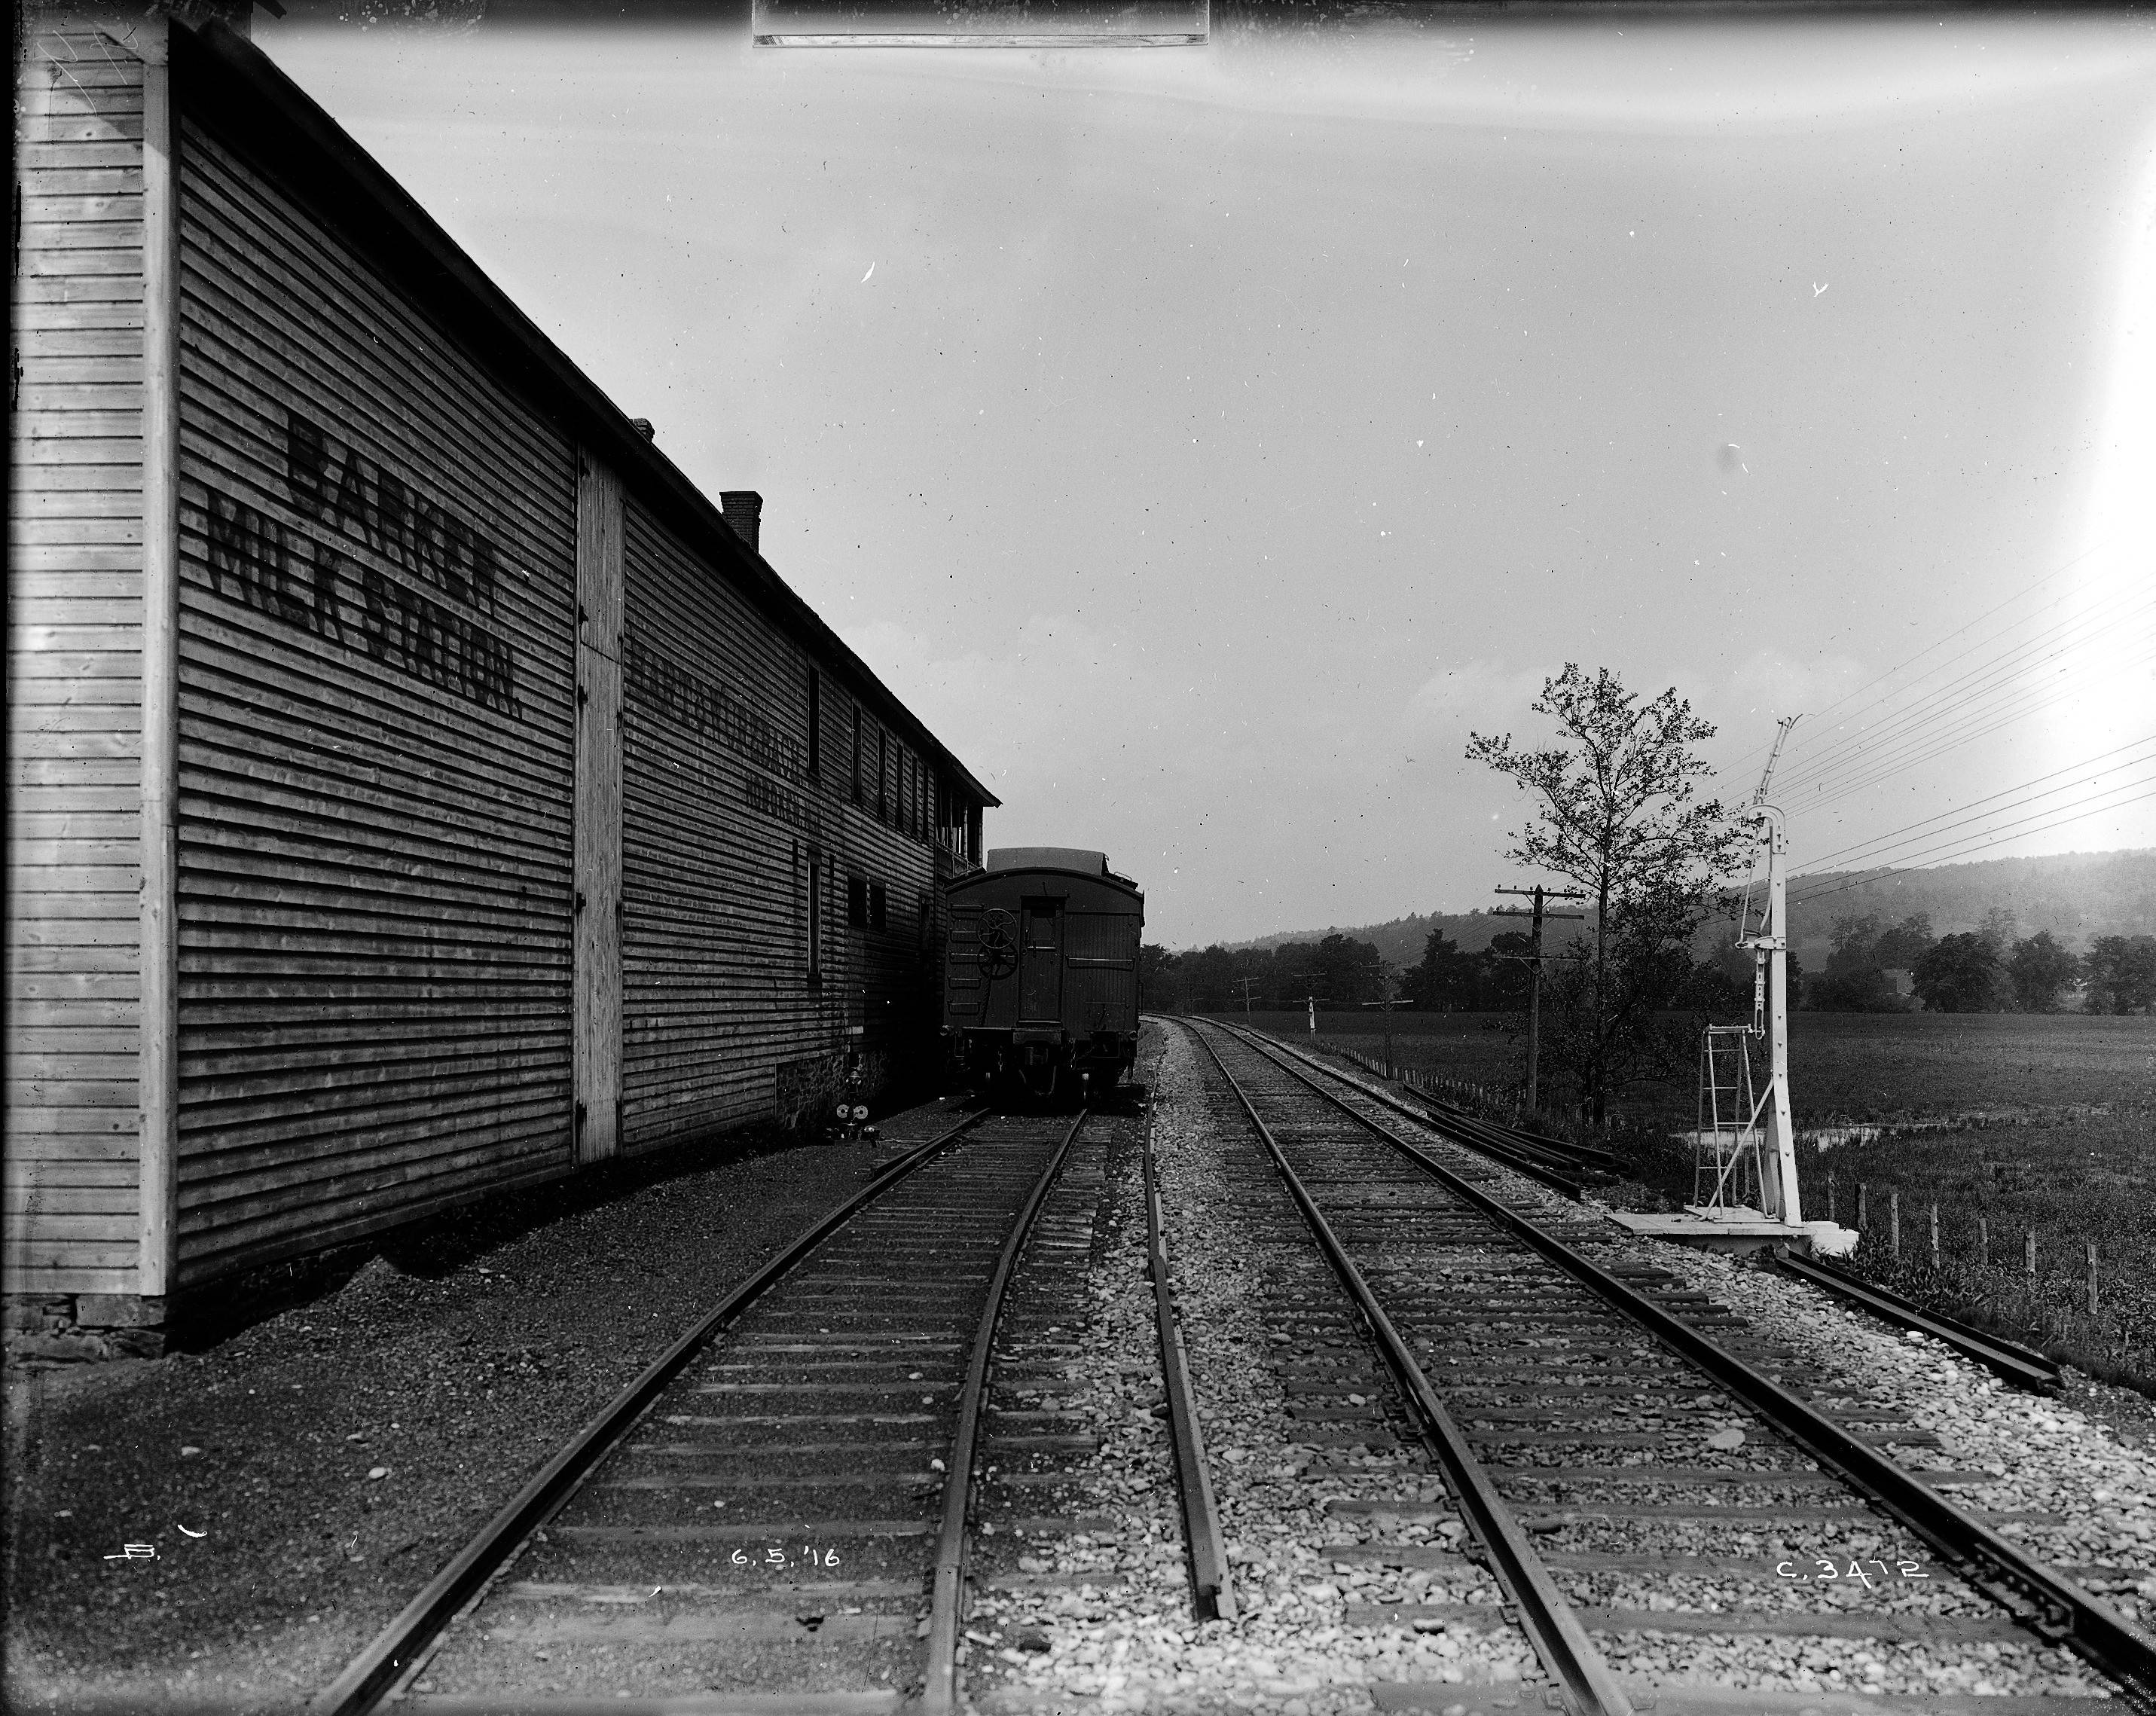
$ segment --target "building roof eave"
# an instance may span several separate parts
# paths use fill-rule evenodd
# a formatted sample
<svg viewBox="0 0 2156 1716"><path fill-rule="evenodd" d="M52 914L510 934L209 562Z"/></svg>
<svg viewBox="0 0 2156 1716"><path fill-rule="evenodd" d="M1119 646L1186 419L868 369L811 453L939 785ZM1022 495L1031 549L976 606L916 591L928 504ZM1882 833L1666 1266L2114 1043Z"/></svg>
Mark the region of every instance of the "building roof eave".
<svg viewBox="0 0 2156 1716"><path fill-rule="evenodd" d="M624 487L659 516L861 698L893 730L910 740L956 785L986 807L1001 803L773 569L735 534L721 511L463 250L405 189L262 51L237 31L215 18L196 27L174 18L171 49L177 92L209 129L244 147L254 164L309 202L465 342L480 363L619 473Z"/></svg>

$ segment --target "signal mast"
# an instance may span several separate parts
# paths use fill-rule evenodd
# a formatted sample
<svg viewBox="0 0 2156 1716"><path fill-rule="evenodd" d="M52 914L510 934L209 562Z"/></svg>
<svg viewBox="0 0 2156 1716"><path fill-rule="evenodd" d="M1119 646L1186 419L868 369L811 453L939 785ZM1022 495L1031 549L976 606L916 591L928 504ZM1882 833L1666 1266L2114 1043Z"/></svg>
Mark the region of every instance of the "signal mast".
<svg viewBox="0 0 2156 1716"><path fill-rule="evenodd" d="M1755 826L1767 851L1766 895L1756 932L1749 932L1750 907L1747 899L1736 944L1754 953L1754 1010L1749 1035L1767 1038L1769 1076L1749 1119L1755 1134L1764 1119L1763 1148L1760 1154L1759 1179L1763 1215L1793 1226L1802 1221L1788 1077L1787 1023L1787 835L1784 812L1766 802L1772 775L1788 734L1799 717L1780 719L1774 744L1758 787L1741 819Z"/></svg>

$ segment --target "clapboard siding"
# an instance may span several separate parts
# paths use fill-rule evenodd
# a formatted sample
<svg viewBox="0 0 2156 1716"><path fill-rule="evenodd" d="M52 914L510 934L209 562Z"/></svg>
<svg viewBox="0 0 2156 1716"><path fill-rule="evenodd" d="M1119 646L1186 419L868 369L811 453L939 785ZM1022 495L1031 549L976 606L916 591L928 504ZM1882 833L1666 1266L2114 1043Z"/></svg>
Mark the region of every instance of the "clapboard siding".
<svg viewBox="0 0 2156 1716"><path fill-rule="evenodd" d="M783 690L803 666L797 650L634 500L625 509L623 765L623 1143L631 1151L772 1112L776 1067L830 1045L836 1010L807 986L803 881L817 825L804 830L749 809L749 781L757 778L805 809L811 802L798 767L766 770L684 717L680 705L653 695L653 662L682 676L684 687L752 713L805 758L805 677L798 678L798 711L782 708Z"/></svg>
<svg viewBox="0 0 2156 1716"><path fill-rule="evenodd" d="M671 533L632 503L626 532L626 706L624 749L624 1143L633 1150L771 1112L781 1068L820 1057L835 1065L866 1010L866 1047L880 1065L932 1051L932 964L938 881L917 784L901 804L894 789L906 768L916 784L923 774L916 758L891 738L881 819L872 779L859 808L851 803L852 690L828 677L819 678L819 773L807 773L809 658ZM769 734L745 743L701 731L680 710L680 687L742 708ZM886 927L865 931L848 922L848 880L857 876L880 883L888 899ZM821 983L808 983L808 900L812 859L824 892ZM652 660L680 677L673 700L654 694Z"/></svg>
<svg viewBox="0 0 2156 1716"><path fill-rule="evenodd" d="M190 118L181 151L181 1282L359 1236L457 1199L566 1170L569 1165L570 769L573 717L575 448L488 374L395 285ZM436 552L451 531L473 532L492 547L492 576L471 547ZM340 473L360 478L355 504L336 509Z"/></svg>
<svg viewBox="0 0 2156 1716"><path fill-rule="evenodd" d="M17 362L8 505L8 827L5 1288L13 1292L131 1292L136 1278L139 950L142 442L142 66L100 35L57 31L34 35L16 63L17 266L10 295Z"/></svg>

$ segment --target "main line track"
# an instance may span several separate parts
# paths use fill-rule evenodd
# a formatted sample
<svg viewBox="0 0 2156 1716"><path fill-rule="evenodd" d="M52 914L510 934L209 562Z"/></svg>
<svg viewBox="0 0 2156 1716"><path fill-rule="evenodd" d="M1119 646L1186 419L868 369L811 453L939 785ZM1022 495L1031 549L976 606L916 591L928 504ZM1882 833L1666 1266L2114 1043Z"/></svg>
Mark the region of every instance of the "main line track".
<svg viewBox="0 0 2156 1716"><path fill-rule="evenodd" d="M1358 1508L1376 1528L1419 1526L1419 1544L1335 1545L1329 1553L1455 1574L1460 1588L1491 1573L1567 1708L1620 1716L1636 1708L1692 1708L1686 1678L1615 1673L1642 1633L1697 1638L1700 1652L1789 1640L1824 1662L1854 1638L1874 1652L1915 1652L1915 1682L1991 1693L1984 1666L2005 1657L2043 1668L2063 1646L2102 1673L2132 1707L2156 1708L2156 1641L1998 1534L2007 1518L1958 1507L1943 1493L1984 1476L1916 1469L1912 1457L1937 1440L1820 1375L1800 1374L1704 1295L1686 1292L1599 1224L1552 1200L1479 1155L1238 1027L1189 1022L1353 1304L1348 1314L1300 1289L1274 1307L1318 1357L1359 1330L1378 1348L1392 1386L1383 1412L1433 1452L1457 1506L1408 1498ZM2062 1690L2052 1696L1969 1698L1998 1716L2122 1708ZM1461 1606L1424 1601L1350 1612L1351 1625L1456 1623ZM1849 1564L1893 1587L1891 1613L1863 1607ZM1467 1559L1432 1546L1427 1528L1465 1526L1475 1546ZM1931 1695L1903 1708L1948 1709ZM1804 1575L1830 1564L1836 1579Z"/></svg>

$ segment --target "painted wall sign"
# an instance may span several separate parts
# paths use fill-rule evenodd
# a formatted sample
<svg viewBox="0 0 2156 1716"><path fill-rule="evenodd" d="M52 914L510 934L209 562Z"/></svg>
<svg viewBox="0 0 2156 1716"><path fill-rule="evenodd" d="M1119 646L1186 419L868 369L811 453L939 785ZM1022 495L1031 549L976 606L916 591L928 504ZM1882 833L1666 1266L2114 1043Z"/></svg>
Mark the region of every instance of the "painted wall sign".
<svg viewBox="0 0 2156 1716"><path fill-rule="evenodd" d="M750 776L746 784L746 801L752 810L778 820L808 834L813 838L821 839L819 825L807 802L796 794L776 786L759 776Z"/></svg>
<svg viewBox="0 0 2156 1716"><path fill-rule="evenodd" d="M434 586L458 603L493 612L496 598L498 556L493 542L467 522L297 412L288 413L286 479L294 504L304 516L316 520L372 550L400 569Z"/></svg>
<svg viewBox="0 0 2156 1716"><path fill-rule="evenodd" d="M632 635L624 635L622 650L626 690L631 700L665 717L670 722L719 742L763 768L788 780L801 778L805 772L805 747L778 732L751 707L711 682L654 652Z"/></svg>
<svg viewBox="0 0 2156 1716"><path fill-rule="evenodd" d="M217 489L206 490L208 581L213 592L475 703L514 717L523 712L516 689L515 653L511 645L474 622L372 567L356 567L336 549L286 527L281 521Z"/></svg>

